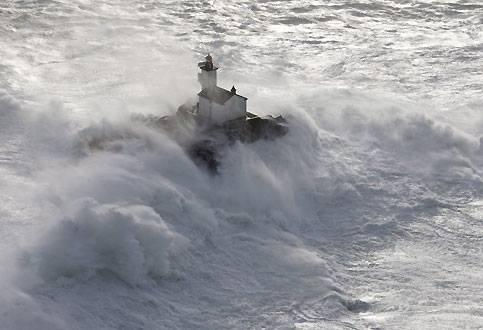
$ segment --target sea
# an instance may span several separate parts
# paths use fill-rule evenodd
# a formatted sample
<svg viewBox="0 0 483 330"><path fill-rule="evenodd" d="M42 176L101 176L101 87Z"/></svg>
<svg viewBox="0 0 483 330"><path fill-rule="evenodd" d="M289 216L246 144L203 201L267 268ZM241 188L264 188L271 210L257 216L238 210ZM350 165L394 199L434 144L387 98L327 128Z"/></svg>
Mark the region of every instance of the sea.
<svg viewBox="0 0 483 330"><path fill-rule="evenodd" d="M0 2L0 329L126 329L483 329L483 3L479 0L47 0L5 0ZM248 111L261 115L284 116L290 129L282 138L246 144L238 142L222 150L217 176L194 164L183 148L161 131L132 120L133 116L171 116L187 99L196 100L198 64L210 53L218 69L218 84L248 98Z"/></svg>

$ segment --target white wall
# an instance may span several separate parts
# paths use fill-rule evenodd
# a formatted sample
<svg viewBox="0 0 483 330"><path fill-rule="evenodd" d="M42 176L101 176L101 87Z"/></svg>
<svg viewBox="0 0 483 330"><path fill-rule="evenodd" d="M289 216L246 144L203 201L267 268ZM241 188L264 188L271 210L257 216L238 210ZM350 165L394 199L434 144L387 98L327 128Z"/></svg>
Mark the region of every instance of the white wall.
<svg viewBox="0 0 483 330"><path fill-rule="evenodd" d="M210 103L212 104L211 113L211 122L214 123L218 124L222 123L227 120L226 117L229 112L229 101L228 101L223 105L221 105L214 102Z"/></svg>
<svg viewBox="0 0 483 330"><path fill-rule="evenodd" d="M231 119L233 119L237 118L241 116L245 115L247 106L246 105L247 100L242 97L236 95L229 101L233 101L231 106L232 108L231 112L236 116Z"/></svg>
<svg viewBox="0 0 483 330"><path fill-rule="evenodd" d="M198 81L200 82L202 89L215 87L217 84L217 71L215 70L211 71L201 70L201 71L198 75Z"/></svg>
<svg viewBox="0 0 483 330"><path fill-rule="evenodd" d="M207 99L203 97L199 97L199 115L204 118L208 118L210 117L211 105L210 101Z"/></svg>
<svg viewBox="0 0 483 330"><path fill-rule="evenodd" d="M219 124L229 120L235 119L245 115L246 111L246 100L239 96L235 95L223 105L213 102L211 102L207 99L203 97L199 97L199 113L201 117L207 118L209 122L215 124Z"/></svg>

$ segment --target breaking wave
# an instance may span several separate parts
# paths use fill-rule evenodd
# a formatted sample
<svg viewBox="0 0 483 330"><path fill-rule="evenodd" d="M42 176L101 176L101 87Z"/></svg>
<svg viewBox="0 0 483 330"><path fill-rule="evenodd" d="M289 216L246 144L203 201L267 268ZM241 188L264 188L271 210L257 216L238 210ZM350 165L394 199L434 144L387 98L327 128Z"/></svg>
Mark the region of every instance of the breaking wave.
<svg viewBox="0 0 483 330"><path fill-rule="evenodd" d="M481 327L483 323L481 273L483 130L481 91L481 5L423 1L387 1L359 4L349 1L235 1L101 1L3 1L0 5L0 102L0 293L0 329L188 329L305 328L309 329L430 328L437 324L448 328ZM249 98L249 110L259 114L283 114L290 123L290 132L279 140L234 145L220 150L219 175L210 175L194 164L181 147L162 133L129 118L133 114L169 114L198 89L195 62L206 52L212 52L220 68L219 85L235 87Z"/></svg>
<svg viewBox="0 0 483 330"><path fill-rule="evenodd" d="M100 205L92 199L84 199L75 202L65 214L64 218L52 229L45 238L44 245L37 251L39 254L40 272L45 279L55 279L59 277L80 277L84 279L102 272L110 272L130 284L143 284L150 277L154 278L168 276L172 270L170 266L170 259L180 250L184 240L182 236L172 232L158 214L148 207L141 205L122 206L108 205Z"/></svg>
<svg viewBox="0 0 483 330"><path fill-rule="evenodd" d="M166 277L170 272L170 259L179 252L182 242L199 242L199 238L211 234L228 222L254 226L257 222L273 229L278 227L297 233L317 217L323 204L325 215L335 199L340 204L370 202L358 180L362 172L373 167L374 151L392 156L400 170L418 173L423 176L445 173L451 177L471 176L478 177L479 141L446 125L422 115L408 114L371 118L363 107L341 107L338 112L330 111L291 116L291 131L285 138L275 141L261 141L252 145L237 144L225 150L219 176L212 177L194 165L181 148L161 133L138 124L101 122L86 128L71 136L71 159L66 160L61 167L53 167L40 173L39 180L50 185L48 200L63 211L43 241L38 258L40 273L48 279L64 276L92 276L102 270L109 270L130 284L144 283L151 277ZM354 167L342 160L346 154L351 156ZM358 152L352 155L355 145Z"/></svg>
<svg viewBox="0 0 483 330"><path fill-rule="evenodd" d="M401 111L396 115L382 102L380 108L369 111L367 105L349 106L332 94L330 107L301 105L286 112L291 131L283 138L246 145L239 143L222 150L221 175L213 176L194 165L183 149L160 132L129 120L115 122L106 120L75 129L75 124L55 111L37 115L29 120L32 127L70 127L55 134L42 133L41 144L55 147L55 153L48 148L36 154L43 167L33 173L34 186L31 201L41 205L42 213L37 220L41 228L24 248L19 269L30 276L26 290L34 297L44 297L62 289L63 299L49 302L53 307L72 298L78 284L103 289L105 279L118 279L118 286L148 287L157 294L154 310L164 309L157 301L174 299L172 293L163 291L165 286L187 285L191 295L202 289L203 293L191 300L182 301L184 306L195 306L209 299L209 306L227 305L235 297L245 297L247 290L255 295L245 316L253 324L283 325L302 318L331 322L344 315L370 310L370 303L346 290L344 281L337 277L341 266L333 257L350 258L354 244L383 246L405 232L394 218L408 206L388 207L401 191L409 195L405 199L414 209L436 207L442 197L413 191L408 186L429 184L432 176L444 173L450 181L464 178L468 184L479 181L481 155L479 140L429 116ZM263 315L271 320L257 318L257 306L263 305L263 297L254 288L280 293L279 304L269 304ZM287 319L274 316L278 307L297 300L307 301L301 306L294 306ZM44 319L43 307L12 298ZM61 327L71 310L64 310L54 325L48 323L45 328ZM112 299L117 296L115 286L106 298L91 293L81 299ZM118 325L123 322L142 327L145 323L128 318L110 321ZM163 320L162 324L194 326L177 320ZM239 310L234 306L232 311L220 312L218 320ZM222 328L227 325L219 321L207 325ZM187 316L188 320L197 318L193 309ZM224 287L222 293L216 289L217 284ZM122 308L110 301L111 308ZM138 291L133 299L142 299ZM43 283L43 289L39 289L37 282Z"/></svg>

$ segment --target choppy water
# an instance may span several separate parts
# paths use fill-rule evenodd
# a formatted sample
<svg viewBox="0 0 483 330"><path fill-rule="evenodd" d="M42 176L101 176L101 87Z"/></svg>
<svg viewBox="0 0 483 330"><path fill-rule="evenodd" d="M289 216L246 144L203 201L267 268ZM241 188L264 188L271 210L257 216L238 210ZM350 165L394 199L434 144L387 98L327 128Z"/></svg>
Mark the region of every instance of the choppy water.
<svg viewBox="0 0 483 330"><path fill-rule="evenodd" d="M477 1L117 1L44 1L7 1L0 4L0 234L2 251L0 317L1 329L285 329L478 329L483 327L483 285L483 179L483 114L483 4ZM194 166L178 146L158 132L128 122L129 114L167 114L197 92L196 63L209 51L221 68L219 82L224 88L235 84L239 93L248 97L251 112L283 114L290 120L291 133L277 141L235 146L225 152L220 176L213 178ZM109 139L108 152L88 152L84 140L97 135Z"/></svg>

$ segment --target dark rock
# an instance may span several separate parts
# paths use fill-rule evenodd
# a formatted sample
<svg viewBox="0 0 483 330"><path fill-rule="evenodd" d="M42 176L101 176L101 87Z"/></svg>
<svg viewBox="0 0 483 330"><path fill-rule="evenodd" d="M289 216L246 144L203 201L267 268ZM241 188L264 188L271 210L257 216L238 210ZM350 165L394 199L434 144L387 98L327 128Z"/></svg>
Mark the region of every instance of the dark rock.
<svg viewBox="0 0 483 330"><path fill-rule="evenodd" d="M220 125L208 125L200 121L195 114L192 106L184 105L178 108L176 115L160 117L150 116L146 117L142 116L136 116L135 120L144 122L147 125L164 131L179 144L183 147L188 154L198 166L206 168L211 173L216 173L221 161L219 151L223 148L239 141L243 143L252 143L261 139L272 140L284 136L288 131L287 121L281 116L276 117L270 116L261 117L247 111L246 116L226 122Z"/></svg>
<svg viewBox="0 0 483 330"><path fill-rule="evenodd" d="M193 159L194 163L201 167L205 167L210 173L215 174L217 173L217 170L220 163L218 159L218 155L216 147L211 144L209 140L201 141L188 146L187 151L188 155Z"/></svg>

